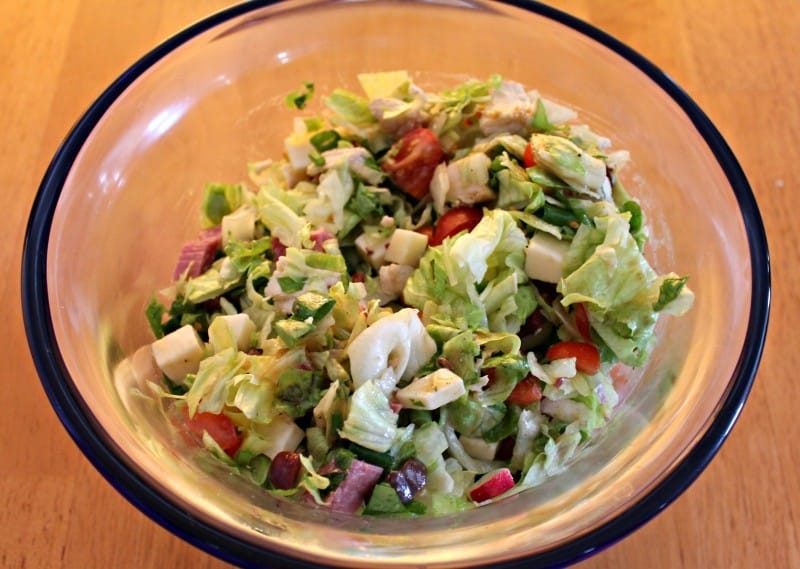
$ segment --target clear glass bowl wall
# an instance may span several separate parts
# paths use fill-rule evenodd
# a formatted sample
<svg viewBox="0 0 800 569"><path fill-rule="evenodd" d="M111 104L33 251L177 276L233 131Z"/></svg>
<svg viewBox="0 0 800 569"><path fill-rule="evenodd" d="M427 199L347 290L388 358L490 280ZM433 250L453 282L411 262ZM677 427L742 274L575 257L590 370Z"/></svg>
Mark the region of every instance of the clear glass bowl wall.
<svg viewBox="0 0 800 569"><path fill-rule="evenodd" d="M89 137L71 169L56 209L48 249L47 274L55 336L73 383L97 427L121 459L173 503L224 532L294 557L365 568L379 558L389 564L481 563L541 552L567 542L618 516L662 481L707 429L727 391L745 337L751 289L748 245L738 205L725 175L704 141L680 107L637 67L590 38L542 16L497 3L450 5L379 2L320 5L313 3L270 6L233 19L194 37L147 70L115 101ZM245 163L279 155L293 117L282 98L305 81L314 81L319 94L340 86L357 90L356 73L407 68L424 88L437 89L468 77L485 78L496 72L576 108L591 127L631 152L633 161L622 178L648 214L654 237L647 252L655 267L689 275L698 300L690 315L660 326L661 344L605 435L565 475L507 501L456 516L405 522L339 517L279 502L196 458L196 450L169 433L155 407L135 392L142 385L134 353L152 340L143 312L152 292L168 284L180 246L199 231L198 201L207 181L237 182L246 179ZM320 109L318 96L308 112Z"/></svg>

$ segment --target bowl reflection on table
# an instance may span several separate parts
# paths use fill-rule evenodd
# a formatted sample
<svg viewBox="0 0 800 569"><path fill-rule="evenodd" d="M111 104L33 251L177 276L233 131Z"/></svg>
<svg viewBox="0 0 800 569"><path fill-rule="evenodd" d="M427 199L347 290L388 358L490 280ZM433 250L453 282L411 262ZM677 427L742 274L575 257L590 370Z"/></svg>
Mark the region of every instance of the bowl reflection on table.
<svg viewBox="0 0 800 569"><path fill-rule="evenodd" d="M155 520L208 552L239 564L321 564L353 567L506 564L541 565L574 561L626 535L660 511L694 480L722 443L746 399L760 357L768 312L769 270L763 230L748 184L724 141L692 101L647 61L596 29L535 3L463 2L308 2L238 5L178 34L137 63L103 94L71 132L46 175L30 220L23 274L26 325L41 378L59 416L84 453L120 492ZM632 154L624 180L648 214L654 236L647 253L654 267L689 275L698 299L687 317L663 320L659 328L660 343L604 434L563 475L505 501L455 515L415 520L357 518L281 501L198 456L198 450L165 427L164 414L140 391L151 370L143 347L153 340L143 313L152 293L168 283L180 245L199 230L198 205L206 181L242 181L246 163L280 154L294 114L284 104L284 95L310 80L321 93L342 86L356 91L358 72L406 68L425 90L437 90L469 76L484 79L497 72L576 108L589 126Z"/></svg>

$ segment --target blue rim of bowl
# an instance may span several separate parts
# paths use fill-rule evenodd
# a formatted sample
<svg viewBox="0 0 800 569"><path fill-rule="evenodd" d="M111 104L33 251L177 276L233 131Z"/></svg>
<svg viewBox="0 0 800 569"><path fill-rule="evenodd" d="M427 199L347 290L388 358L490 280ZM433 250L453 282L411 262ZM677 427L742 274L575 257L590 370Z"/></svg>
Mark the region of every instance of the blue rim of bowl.
<svg viewBox="0 0 800 569"><path fill-rule="evenodd" d="M263 549L219 530L197 519L148 486L114 451L75 388L58 349L51 319L47 287L47 250L52 220L64 182L85 141L106 111L131 83L169 53L196 36L228 20L278 2L254 0L221 11L181 31L153 49L128 69L102 93L73 127L57 151L44 176L32 207L25 238L22 262L22 306L27 338L36 368L51 404L68 432L82 452L115 489L150 518L189 543L228 562L245 567L260 567L276 564L283 567L323 567L319 565ZM763 223L751 188L735 156L715 126L689 95L661 70L633 49L590 24L554 8L531 0L501 0L506 3L540 15L572 28L617 53L644 73L681 107L711 150L728 179L739 205L747 235L752 269L752 300L744 345L733 374L727 395L710 427L678 465L647 494L623 514L567 543L537 554L496 564L491 567L550 567L571 564L596 553L622 539L649 521L671 503L691 485L717 453L739 416L753 384L765 343L771 301L769 252Z"/></svg>

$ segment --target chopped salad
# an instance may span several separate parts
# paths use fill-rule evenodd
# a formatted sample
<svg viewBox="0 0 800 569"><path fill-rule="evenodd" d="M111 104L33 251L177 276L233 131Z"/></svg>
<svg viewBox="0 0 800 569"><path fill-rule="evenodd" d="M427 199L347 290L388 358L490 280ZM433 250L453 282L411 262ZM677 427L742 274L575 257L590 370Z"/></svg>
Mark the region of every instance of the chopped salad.
<svg viewBox="0 0 800 569"><path fill-rule="evenodd" d="M153 386L181 426L218 459L276 495L347 513L397 516L442 515L493 502L558 475L609 420L619 400L617 379L647 360L655 342L654 329L660 314L682 315L694 301L685 276L656 273L643 254L648 235L643 211L617 178L629 155L579 121L575 111L508 79L469 80L441 92L426 92L405 71L360 74L361 94L337 88L323 97L324 110L313 115L307 105L315 96L313 82L286 97L298 114L282 157L249 164L247 183L209 183L202 201L202 233L182 248L171 287L154 296L146 312L156 337L151 349L164 381Z"/></svg>

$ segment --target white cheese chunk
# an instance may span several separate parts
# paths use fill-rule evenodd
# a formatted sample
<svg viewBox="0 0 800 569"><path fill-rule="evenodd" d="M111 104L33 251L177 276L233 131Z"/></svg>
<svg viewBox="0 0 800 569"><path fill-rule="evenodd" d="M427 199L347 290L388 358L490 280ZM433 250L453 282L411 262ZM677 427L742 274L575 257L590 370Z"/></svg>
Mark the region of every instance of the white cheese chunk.
<svg viewBox="0 0 800 569"><path fill-rule="evenodd" d="M272 460L279 452L286 451L294 451L300 443L305 438L305 432L296 424L292 418L286 415L276 415L268 425L258 427L257 432L265 440L266 446L260 450Z"/></svg>
<svg viewBox="0 0 800 569"><path fill-rule="evenodd" d="M404 407L409 408L432 410L437 409L461 397L466 391L462 378L448 369L442 368L415 380L395 393L395 397Z"/></svg>
<svg viewBox="0 0 800 569"><path fill-rule="evenodd" d="M562 278L562 274L564 258L569 248L569 243L542 232L537 232L530 241L525 251L525 272L532 279L553 283L557 283Z"/></svg>
<svg viewBox="0 0 800 569"><path fill-rule="evenodd" d="M151 346L153 356L158 366L170 380L180 382L188 374L197 372L200 363L204 355L204 345L196 331L192 326L188 324L153 342Z"/></svg>
<svg viewBox="0 0 800 569"><path fill-rule="evenodd" d="M424 234L409 230L403 229L396 229L392 234L385 256L385 260L391 263L416 267L425 252L428 242L428 237Z"/></svg>

